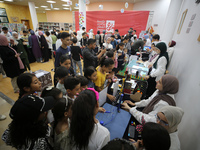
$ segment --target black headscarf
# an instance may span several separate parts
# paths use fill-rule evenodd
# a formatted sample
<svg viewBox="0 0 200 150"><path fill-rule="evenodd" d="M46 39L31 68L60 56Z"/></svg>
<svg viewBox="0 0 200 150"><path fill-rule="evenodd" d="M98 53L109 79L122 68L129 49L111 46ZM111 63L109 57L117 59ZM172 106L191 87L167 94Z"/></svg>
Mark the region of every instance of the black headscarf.
<svg viewBox="0 0 200 150"><path fill-rule="evenodd" d="M154 64L153 67L156 68L157 68L157 63L159 59L159 58L164 56L167 60L167 63L166 68L167 68L169 60L169 57L167 51L167 47L165 43L163 42L159 42L161 43L156 44L156 46L154 46L160 50L160 54L158 58Z"/></svg>

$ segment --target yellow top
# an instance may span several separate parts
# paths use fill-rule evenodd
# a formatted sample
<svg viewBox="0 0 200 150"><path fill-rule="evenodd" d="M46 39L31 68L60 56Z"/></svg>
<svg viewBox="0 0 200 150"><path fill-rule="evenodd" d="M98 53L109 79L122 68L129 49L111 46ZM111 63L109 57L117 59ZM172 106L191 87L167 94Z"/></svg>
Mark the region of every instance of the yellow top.
<svg viewBox="0 0 200 150"><path fill-rule="evenodd" d="M102 88L104 87L105 79L106 81L106 73L103 73L99 71L99 66L96 68L97 72L97 79L95 82L94 80L95 86Z"/></svg>

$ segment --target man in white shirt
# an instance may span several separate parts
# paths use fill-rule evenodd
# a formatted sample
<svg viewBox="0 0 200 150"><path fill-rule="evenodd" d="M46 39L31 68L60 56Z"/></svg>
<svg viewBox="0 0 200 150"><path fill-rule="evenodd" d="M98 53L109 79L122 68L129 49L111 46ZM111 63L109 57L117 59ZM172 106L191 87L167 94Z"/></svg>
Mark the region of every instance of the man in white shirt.
<svg viewBox="0 0 200 150"><path fill-rule="evenodd" d="M8 32L8 28L7 27L3 27L2 30L1 34L6 36L9 42L10 42L10 40L12 37L10 33Z"/></svg>

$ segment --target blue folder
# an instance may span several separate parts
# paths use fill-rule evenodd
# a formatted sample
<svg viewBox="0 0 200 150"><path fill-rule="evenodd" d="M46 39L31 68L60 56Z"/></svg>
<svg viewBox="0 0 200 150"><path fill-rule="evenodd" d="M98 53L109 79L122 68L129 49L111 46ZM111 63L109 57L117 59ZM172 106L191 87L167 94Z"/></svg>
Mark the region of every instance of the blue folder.
<svg viewBox="0 0 200 150"><path fill-rule="evenodd" d="M105 103L103 107L104 109L105 107L106 111L110 111L112 113L101 113L99 112L96 116L96 117L99 121L101 123L110 131L110 140L112 140L116 138L122 138L123 136L130 119L131 116L130 113L121 109L120 108L120 112L117 111L117 107L109 104L107 103Z"/></svg>

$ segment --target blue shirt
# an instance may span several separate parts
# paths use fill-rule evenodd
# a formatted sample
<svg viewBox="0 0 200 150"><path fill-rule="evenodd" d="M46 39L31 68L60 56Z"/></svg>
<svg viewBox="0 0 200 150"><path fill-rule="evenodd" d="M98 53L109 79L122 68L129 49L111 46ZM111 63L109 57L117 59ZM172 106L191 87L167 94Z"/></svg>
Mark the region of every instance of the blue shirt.
<svg viewBox="0 0 200 150"><path fill-rule="evenodd" d="M95 86L94 81L93 83L90 79L88 83L88 88L95 88Z"/></svg>
<svg viewBox="0 0 200 150"><path fill-rule="evenodd" d="M112 41L111 42L112 46L113 44L113 49L116 48L117 42L116 40Z"/></svg>
<svg viewBox="0 0 200 150"><path fill-rule="evenodd" d="M68 49L64 49L61 45L56 51L55 62L55 67L59 67L60 65L60 57L63 55L69 55L71 59L71 49L68 45L67 48Z"/></svg>

